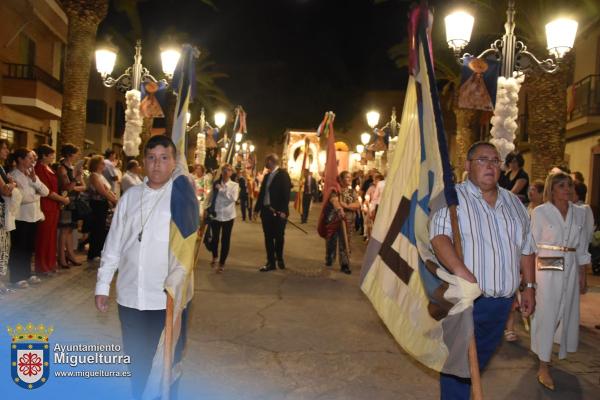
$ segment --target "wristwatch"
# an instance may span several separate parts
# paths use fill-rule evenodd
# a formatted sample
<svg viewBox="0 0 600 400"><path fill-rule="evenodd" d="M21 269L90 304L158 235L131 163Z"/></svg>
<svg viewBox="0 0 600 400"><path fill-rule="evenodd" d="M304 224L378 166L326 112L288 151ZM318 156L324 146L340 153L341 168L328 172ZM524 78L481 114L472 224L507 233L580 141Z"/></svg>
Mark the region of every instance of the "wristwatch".
<svg viewBox="0 0 600 400"><path fill-rule="evenodd" d="M537 283L533 283L529 282L530 283L525 283L524 286L526 288L530 288L537 289Z"/></svg>

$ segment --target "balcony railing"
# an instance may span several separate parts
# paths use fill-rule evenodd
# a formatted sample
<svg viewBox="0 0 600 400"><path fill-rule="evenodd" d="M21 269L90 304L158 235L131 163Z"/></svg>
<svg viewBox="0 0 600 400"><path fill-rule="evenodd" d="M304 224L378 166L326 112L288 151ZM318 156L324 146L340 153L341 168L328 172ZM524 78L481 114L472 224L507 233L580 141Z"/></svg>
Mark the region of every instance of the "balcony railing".
<svg viewBox="0 0 600 400"><path fill-rule="evenodd" d="M57 79L42 69L34 65L23 64L4 63L3 78L15 79L34 80L40 81L51 88L61 93L63 90L62 82Z"/></svg>
<svg viewBox="0 0 600 400"><path fill-rule="evenodd" d="M600 75L590 75L575 83L568 89L571 93L568 93L568 108L567 121L572 121L582 117L591 116L600 116Z"/></svg>

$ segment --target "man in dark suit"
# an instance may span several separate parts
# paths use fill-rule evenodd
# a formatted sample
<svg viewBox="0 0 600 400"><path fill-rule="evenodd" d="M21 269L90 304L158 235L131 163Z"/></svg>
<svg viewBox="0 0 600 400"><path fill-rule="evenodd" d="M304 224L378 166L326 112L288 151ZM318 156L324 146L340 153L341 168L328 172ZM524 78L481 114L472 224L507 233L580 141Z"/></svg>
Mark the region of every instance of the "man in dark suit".
<svg viewBox="0 0 600 400"><path fill-rule="evenodd" d="M317 193L317 186L316 181L309 170L305 168L304 173L304 186L302 202L302 210L301 223L306 223L307 221L311 202Z"/></svg>
<svg viewBox="0 0 600 400"><path fill-rule="evenodd" d="M265 164L269 172L264 176L257 201L254 209L255 213L260 213L264 235L267 255L267 263L259 270L262 272L272 271L276 268L276 264L281 269L285 268L283 257L284 236L285 228L289 214L289 205L291 186L291 180L287 171L279 168L279 159L276 154L271 154L266 157Z"/></svg>

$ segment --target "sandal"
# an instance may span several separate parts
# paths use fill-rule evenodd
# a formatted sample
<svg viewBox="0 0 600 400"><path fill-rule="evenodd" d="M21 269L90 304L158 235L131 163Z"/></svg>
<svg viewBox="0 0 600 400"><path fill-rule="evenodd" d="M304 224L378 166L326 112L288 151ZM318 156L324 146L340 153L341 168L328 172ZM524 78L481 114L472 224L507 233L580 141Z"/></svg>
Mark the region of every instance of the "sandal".
<svg viewBox="0 0 600 400"><path fill-rule="evenodd" d="M514 331L510 330L505 330L504 333L505 340L508 342L514 342L518 340L518 337Z"/></svg>
<svg viewBox="0 0 600 400"><path fill-rule="evenodd" d="M546 388L552 391L556 390L555 389L555 387L554 382L550 381L551 382L546 382L542 379L541 375L537 375L537 379L540 384Z"/></svg>

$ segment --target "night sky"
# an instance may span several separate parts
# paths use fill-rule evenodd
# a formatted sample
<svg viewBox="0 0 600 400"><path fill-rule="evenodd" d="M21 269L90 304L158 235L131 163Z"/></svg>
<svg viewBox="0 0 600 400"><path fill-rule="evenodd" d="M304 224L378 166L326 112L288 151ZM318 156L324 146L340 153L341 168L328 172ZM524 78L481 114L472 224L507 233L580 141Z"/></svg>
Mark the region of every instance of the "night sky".
<svg viewBox="0 0 600 400"><path fill-rule="evenodd" d="M233 104L241 104L248 112L248 130L251 136L279 137L286 128L315 129L326 110L334 110L337 115L336 122L341 129L358 113L363 114L361 101L365 92L375 90L403 90L407 80L406 71L398 69L388 55L388 48L405 38L408 2L397 0L378 2L369 0L214 0L218 10L211 9L199 0L148 0L137 3L142 24L143 64L151 67L151 71L160 71L158 44L171 32L183 33L191 43L208 50L217 70L229 74L228 78L219 80L218 84ZM112 7L100 28L99 37L113 28L133 36L127 18ZM120 49L119 58L123 66L131 60L133 48Z"/></svg>

